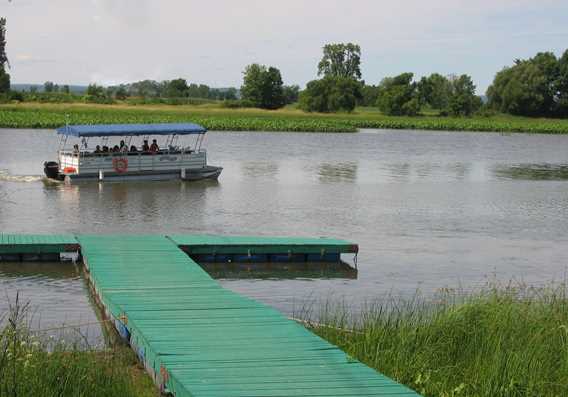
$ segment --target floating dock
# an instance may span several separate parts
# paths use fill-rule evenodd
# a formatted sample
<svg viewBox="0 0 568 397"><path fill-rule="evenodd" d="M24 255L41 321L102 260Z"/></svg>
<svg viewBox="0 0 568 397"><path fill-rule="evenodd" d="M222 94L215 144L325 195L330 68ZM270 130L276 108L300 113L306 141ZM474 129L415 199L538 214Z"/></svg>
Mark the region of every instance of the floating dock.
<svg viewBox="0 0 568 397"><path fill-rule="evenodd" d="M287 318L275 309L225 289L208 275L189 255L305 255L338 254L355 251L355 245L340 240L296 239L229 238L202 236L130 236L80 235L68 240L39 242L53 248L57 246L70 248L73 240L79 245L95 297L122 337L128 341L157 385L176 396L214 397L307 396L374 396L409 397L417 394L350 357L338 348L315 335L299 324ZM13 256L17 239L13 235L5 240L0 234L0 241L7 241ZM29 242L38 236L27 236ZM0 254L4 252L0 242Z"/></svg>

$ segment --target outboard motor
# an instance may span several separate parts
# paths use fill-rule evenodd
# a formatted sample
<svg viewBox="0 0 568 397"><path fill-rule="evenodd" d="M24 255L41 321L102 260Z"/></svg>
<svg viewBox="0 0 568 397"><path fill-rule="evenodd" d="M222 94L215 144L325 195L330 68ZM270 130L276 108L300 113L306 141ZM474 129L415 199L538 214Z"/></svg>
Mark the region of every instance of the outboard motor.
<svg viewBox="0 0 568 397"><path fill-rule="evenodd" d="M46 161L48 162L44 162L44 172L47 177L51 179L55 179L58 180L60 179L59 170L59 165L57 162L53 161Z"/></svg>

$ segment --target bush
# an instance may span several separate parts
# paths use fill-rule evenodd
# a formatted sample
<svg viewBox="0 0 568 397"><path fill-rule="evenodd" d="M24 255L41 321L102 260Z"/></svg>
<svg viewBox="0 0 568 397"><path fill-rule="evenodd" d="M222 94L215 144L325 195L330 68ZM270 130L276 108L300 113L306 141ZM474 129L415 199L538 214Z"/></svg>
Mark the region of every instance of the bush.
<svg viewBox="0 0 568 397"><path fill-rule="evenodd" d="M351 112L354 110L357 103L362 97L362 87L361 83L353 79L344 77L325 77L319 80L314 80L308 83L306 89L300 93L299 108L308 112L320 112L325 113L341 111Z"/></svg>
<svg viewBox="0 0 568 397"><path fill-rule="evenodd" d="M248 100L225 100L221 102L221 106L225 108L235 109L238 108L250 108L255 107L254 103Z"/></svg>

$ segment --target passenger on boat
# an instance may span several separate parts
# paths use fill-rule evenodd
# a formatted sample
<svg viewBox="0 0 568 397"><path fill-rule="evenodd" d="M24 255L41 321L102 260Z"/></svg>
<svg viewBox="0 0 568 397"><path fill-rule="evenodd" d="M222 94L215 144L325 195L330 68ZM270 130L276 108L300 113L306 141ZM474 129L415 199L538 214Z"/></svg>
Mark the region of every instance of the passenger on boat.
<svg viewBox="0 0 568 397"><path fill-rule="evenodd" d="M79 149L79 145L77 144L76 143L73 147L73 153L74 155L78 155L80 150Z"/></svg>
<svg viewBox="0 0 568 397"><path fill-rule="evenodd" d="M157 153L159 151L159 147L156 139L153 139L152 145L150 147L150 152L155 153Z"/></svg>
<svg viewBox="0 0 568 397"><path fill-rule="evenodd" d="M131 153L135 153L139 151L138 150L136 146L135 145L131 145L130 150Z"/></svg>
<svg viewBox="0 0 568 397"><path fill-rule="evenodd" d="M150 150L150 146L148 144L148 140L144 140L143 142L142 149L143 152L149 152Z"/></svg>
<svg viewBox="0 0 568 397"><path fill-rule="evenodd" d="M102 153L109 153L109 147L105 145L102 147Z"/></svg>
<svg viewBox="0 0 568 397"><path fill-rule="evenodd" d="M113 153L117 153L120 152L120 149L118 145L115 145L112 150Z"/></svg>
<svg viewBox="0 0 568 397"><path fill-rule="evenodd" d="M100 145L96 145L96 147L94 151L95 154L99 154L102 153Z"/></svg>
<svg viewBox="0 0 568 397"><path fill-rule="evenodd" d="M128 147L126 145L124 140L121 140L120 143L119 152L128 152Z"/></svg>

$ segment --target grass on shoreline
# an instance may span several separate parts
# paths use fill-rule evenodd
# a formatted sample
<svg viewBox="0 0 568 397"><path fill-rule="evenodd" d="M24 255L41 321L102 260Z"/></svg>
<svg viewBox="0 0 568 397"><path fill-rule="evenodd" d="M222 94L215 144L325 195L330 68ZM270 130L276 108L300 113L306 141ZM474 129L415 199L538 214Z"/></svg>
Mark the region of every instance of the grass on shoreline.
<svg viewBox="0 0 568 397"><path fill-rule="evenodd" d="M352 318L348 311L329 307L322 314L321 325L312 323L312 331L340 347L350 355L425 396L485 396L489 397L530 396L568 396L568 297L566 287L546 288L510 287L489 287L481 293L465 297L446 290L434 304L419 299L372 304L365 308L361 317L357 319Z"/></svg>
<svg viewBox="0 0 568 397"><path fill-rule="evenodd" d="M42 338L29 330L27 306L19 304L16 297L16 303L7 314L0 314L0 396L95 396L154 397L160 395L151 379L138 364L136 356L128 346L115 344L111 350L98 350L90 348L78 339L72 342L56 339Z"/></svg>
<svg viewBox="0 0 568 397"><path fill-rule="evenodd" d="M185 122L190 121L202 124L210 130L225 131L280 131L303 132L354 132L361 128L396 129L411 129L461 131L510 132L568 134L568 119L531 118L500 115L485 117L460 118L435 116L405 117L386 116L371 108L359 108L353 113L326 114L306 113L292 107L271 111L256 109L225 109L216 104L196 105L142 105L138 106L122 104L108 105L80 104L54 104L22 103L19 104L0 105L0 128L55 128L66 124L67 120L73 124L136 123L169 122Z"/></svg>

